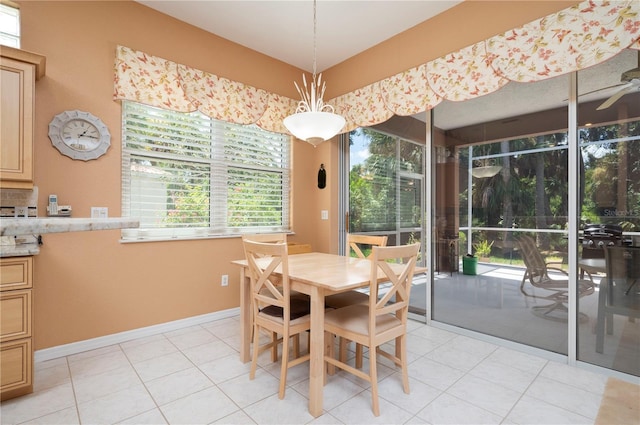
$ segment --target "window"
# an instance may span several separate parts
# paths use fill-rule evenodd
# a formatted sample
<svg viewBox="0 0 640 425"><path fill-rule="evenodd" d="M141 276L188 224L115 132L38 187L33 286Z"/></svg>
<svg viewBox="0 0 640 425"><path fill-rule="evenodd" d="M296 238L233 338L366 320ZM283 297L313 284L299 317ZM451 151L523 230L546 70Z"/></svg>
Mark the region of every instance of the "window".
<svg viewBox="0 0 640 425"><path fill-rule="evenodd" d="M19 48L20 46L20 14L18 8L2 4L0 4L0 44L12 47Z"/></svg>
<svg viewBox="0 0 640 425"><path fill-rule="evenodd" d="M123 189L122 215L139 219L141 228L123 230L123 239L160 239L231 235L250 232L289 231L290 154L290 137L265 131L255 126L238 125L213 119L198 112L178 113L131 102L123 102Z"/></svg>

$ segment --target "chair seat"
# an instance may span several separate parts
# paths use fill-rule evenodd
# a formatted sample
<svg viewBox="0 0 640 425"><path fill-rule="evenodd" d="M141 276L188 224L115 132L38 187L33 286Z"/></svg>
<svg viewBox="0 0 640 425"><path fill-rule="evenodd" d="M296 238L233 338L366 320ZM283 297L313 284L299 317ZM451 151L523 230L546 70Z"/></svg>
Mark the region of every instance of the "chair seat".
<svg viewBox="0 0 640 425"><path fill-rule="evenodd" d="M290 316L291 324L295 324L295 320L301 318L310 314L310 304L309 300L298 298L290 298ZM271 305L260 310L259 315L264 316L269 316L275 319L280 319L280 322L282 322L283 316L283 308L275 305Z"/></svg>
<svg viewBox="0 0 640 425"><path fill-rule="evenodd" d="M345 292L332 295L325 298L325 306L331 308L338 309L352 305L357 304L368 304L369 300L369 295L358 291L353 290Z"/></svg>
<svg viewBox="0 0 640 425"><path fill-rule="evenodd" d="M334 327L341 329L345 329L354 334L365 337L369 335L369 305L357 304L346 307L325 312L325 326L327 330L331 332L331 328ZM395 316L391 314L387 314L376 317L376 333L381 334L387 332L392 329L398 327L402 328L402 322Z"/></svg>

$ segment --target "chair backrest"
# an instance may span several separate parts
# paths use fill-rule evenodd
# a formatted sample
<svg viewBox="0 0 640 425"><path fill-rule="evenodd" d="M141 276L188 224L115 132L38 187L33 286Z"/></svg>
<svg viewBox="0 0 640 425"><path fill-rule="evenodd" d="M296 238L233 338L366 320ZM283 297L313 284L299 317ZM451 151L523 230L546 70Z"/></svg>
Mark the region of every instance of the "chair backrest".
<svg viewBox="0 0 640 425"><path fill-rule="evenodd" d="M526 275L533 284L549 279L546 262L540 253L534 240L532 237L525 235L520 235L516 237L523 260L527 269Z"/></svg>
<svg viewBox="0 0 640 425"><path fill-rule="evenodd" d="M242 236L243 242L247 240L257 242L270 243L287 242L287 233L261 233L259 234L248 234Z"/></svg>
<svg viewBox="0 0 640 425"><path fill-rule="evenodd" d="M288 273L288 256L286 243L280 242L275 243L244 240L243 245L246 259L248 263L249 274L251 282L252 306L254 317L263 309L269 306L275 306L283 309L283 317L290 318L290 289ZM278 267L278 275L273 274Z"/></svg>
<svg viewBox="0 0 640 425"><path fill-rule="evenodd" d="M259 234L252 234L242 235L243 242L248 241L258 242L265 243L287 243L287 233L261 233Z"/></svg>
<svg viewBox="0 0 640 425"><path fill-rule="evenodd" d="M363 235L353 234L347 234L346 252L346 256L351 256L351 250L353 250L358 258L364 258L368 257L362 252L362 246L367 246L376 247L374 246L382 247L386 246L388 237L386 236Z"/></svg>
<svg viewBox="0 0 640 425"><path fill-rule="evenodd" d="M369 315L369 329L375 329L376 316L394 313L405 325L408 314L409 299L420 243L409 245L382 247L374 247L370 256L371 264ZM383 283L385 288L385 293L381 294L379 290L378 277L379 269L384 273Z"/></svg>
<svg viewBox="0 0 640 425"><path fill-rule="evenodd" d="M606 295L605 308L614 310L619 314L623 314L632 317L640 317L640 247L622 246L609 246L604 249L605 253L606 269L606 278L601 282L600 291Z"/></svg>
<svg viewBox="0 0 640 425"><path fill-rule="evenodd" d="M625 279L630 283L636 279L640 279L640 247L612 246L608 246L604 248L605 256L607 279Z"/></svg>

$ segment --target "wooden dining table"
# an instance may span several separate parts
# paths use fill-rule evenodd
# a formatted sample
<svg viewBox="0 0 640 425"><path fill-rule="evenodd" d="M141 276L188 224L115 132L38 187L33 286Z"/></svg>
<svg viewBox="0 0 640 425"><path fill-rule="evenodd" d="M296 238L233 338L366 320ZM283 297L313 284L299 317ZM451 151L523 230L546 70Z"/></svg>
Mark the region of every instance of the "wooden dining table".
<svg viewBox="0 0 640 425"><path fill-rule="evenodd" d="M289 276L291 289L306 294L310 296L311 309L309 393L309 412L315 417L322 415L323 407L324 363L324 332L325 296L346 291L368 286L370 280L371 264L369 260L323 253L312 252L303 254L289 255ZM250 362L250 348L252 328L250 279L247 272L248 268L247 260L237 260L231 262L240 266L240 290L241 296L240 305L241 327L240 357L242 362ZM380 282L385 280L384 274L379 271ZM278 274L279 268L274 272Z"/></svg>

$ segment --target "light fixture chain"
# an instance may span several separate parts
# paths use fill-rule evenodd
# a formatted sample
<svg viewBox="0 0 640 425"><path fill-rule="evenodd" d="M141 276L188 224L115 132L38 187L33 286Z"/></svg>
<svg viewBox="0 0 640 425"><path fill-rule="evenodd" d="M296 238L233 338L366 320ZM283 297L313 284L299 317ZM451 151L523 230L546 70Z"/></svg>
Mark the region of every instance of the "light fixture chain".
<svg viewBox="0 0 640 425"><path fill-rule="evenodd" d="M314 0L314 4L313 6L314 10L313 19L313 30L314 34L313 47L314 45L313 52L313 80L315 83L316 79L316 63L317 41L317 27L316 6L316 0Z"/></svg>

